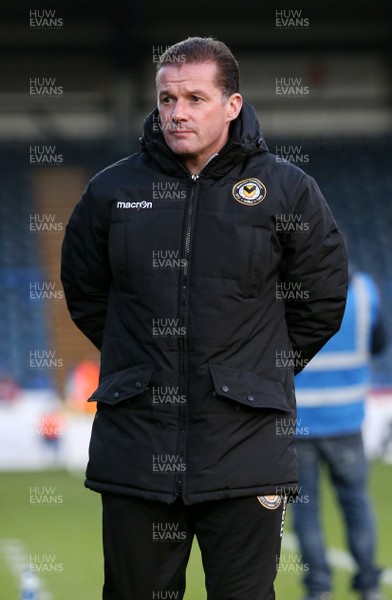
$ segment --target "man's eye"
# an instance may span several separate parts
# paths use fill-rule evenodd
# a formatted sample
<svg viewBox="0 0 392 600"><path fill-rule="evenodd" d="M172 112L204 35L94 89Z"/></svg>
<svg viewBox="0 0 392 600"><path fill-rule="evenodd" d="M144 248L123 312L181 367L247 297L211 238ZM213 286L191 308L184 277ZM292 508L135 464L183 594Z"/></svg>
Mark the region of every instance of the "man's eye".
<svg viewBox="0 0 392 600"><path fill-rule="evenodd" d="M172 99L168 96L166 97L162 97L160 101L163 104L168 104L171 100Z"/></svg>
<svg viewBox="0 0 392 600"><path fill-rule="evenodd" d="M194 102L196 103L201 101L203 99L197 96L192 96L193 103Z"/></svg>

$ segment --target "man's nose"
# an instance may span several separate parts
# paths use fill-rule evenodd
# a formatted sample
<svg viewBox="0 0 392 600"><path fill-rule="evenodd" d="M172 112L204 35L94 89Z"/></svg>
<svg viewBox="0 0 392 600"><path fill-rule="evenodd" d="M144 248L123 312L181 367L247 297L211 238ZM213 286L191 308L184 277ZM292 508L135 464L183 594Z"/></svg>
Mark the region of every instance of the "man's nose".
<svg viewBox="0 0 392 600"><path fill-rule="evenodd" d="M177 100L173 109L172 114L171 116L173 121L178 122L187 120L185 103L183 101Z"/></svg>

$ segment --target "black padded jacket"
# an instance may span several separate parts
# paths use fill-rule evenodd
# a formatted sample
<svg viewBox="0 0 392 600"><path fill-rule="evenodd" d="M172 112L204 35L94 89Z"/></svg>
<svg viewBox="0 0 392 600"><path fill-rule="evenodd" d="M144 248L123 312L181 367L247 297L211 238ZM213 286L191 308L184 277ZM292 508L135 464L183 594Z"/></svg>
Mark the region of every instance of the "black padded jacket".
<svg viewBox="0 0 392 600"><path fill-rule="evenodd" d="M115 163L91 179L67 224L62 257L62 279L69 311L74 322L101 352L101 382L90 400L98 404L93 424L85 486L97 491L127 494L171 503L180 495L186 504L223 498L293 492L297 479L297 460L294 446L296 405L293 378L339 328L344 309L347 289L347 261L345 244L316 182L293 164L280 161L267 151L253 107L245 103L238 118L232 123L227 145L194 177L164 142L156 110L146 118L141 152Z"/></svg>

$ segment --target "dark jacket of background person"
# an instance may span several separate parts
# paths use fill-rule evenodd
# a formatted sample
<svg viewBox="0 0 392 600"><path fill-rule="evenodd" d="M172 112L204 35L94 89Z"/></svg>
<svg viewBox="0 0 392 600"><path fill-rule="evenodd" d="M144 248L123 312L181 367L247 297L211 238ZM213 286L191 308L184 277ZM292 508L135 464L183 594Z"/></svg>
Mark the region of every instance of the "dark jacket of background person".
<svg viewBox="0 0 392 600"><path fill-rule="evenodd" d="M295 419L294 376L339 328L346 300L346 247L315 180L291 164L277 162L263 140L254 110L246 102L238 118L232 124L228 143L195 177L164 144L156 110L146 120L141 152L108 167L91 180L69 221L63 246L62 279L71 316L78 327L102 351L100 385L90 400L97 401L97 411L93 426L86 485L95 490L123 493L170 503L181 493L186 504L224 498L276 493L276 486L292 488L297 479L297 462L292 435L276 436L277 418ZM282 284L302 290L307 298L276 298ZM174 261L165 264L156 260L171 252Z"/></svg>

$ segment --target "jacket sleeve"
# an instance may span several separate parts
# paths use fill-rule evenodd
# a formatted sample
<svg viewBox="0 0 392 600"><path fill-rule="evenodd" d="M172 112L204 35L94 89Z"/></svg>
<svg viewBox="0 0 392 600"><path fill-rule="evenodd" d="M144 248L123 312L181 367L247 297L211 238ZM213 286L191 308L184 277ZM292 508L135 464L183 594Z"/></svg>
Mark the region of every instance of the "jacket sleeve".
<svg viewBox="0 0 392 600"><path fill-rule="evenodd" d="M111 278L108 256L107 225L103 216L98 209L98 204L92 195L90 182L75 208L66 227L65 235L62 247L61 277L68 309L72 319L77 326L100 351L106 318L107 306Z"/></svg>
<svg viewBox="0 0 392 600"><path fill-rule="evenodd" d="M285 312L289 335L294 351L300 360L295 363L299 365L293 372L299 373L328 340L339 330L345 307L348 282L346 244L337 227L327 204L315 181L310 176L304 175L297 194L297 199L293 208L293 222L300 223L302 227L287 234L283 242L283 258L281 268L281 278L288 288L297 289L301 292L285 302Z"/></svg>

